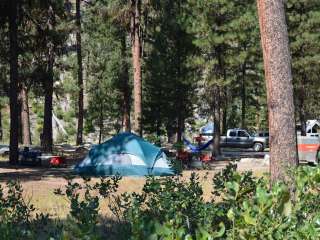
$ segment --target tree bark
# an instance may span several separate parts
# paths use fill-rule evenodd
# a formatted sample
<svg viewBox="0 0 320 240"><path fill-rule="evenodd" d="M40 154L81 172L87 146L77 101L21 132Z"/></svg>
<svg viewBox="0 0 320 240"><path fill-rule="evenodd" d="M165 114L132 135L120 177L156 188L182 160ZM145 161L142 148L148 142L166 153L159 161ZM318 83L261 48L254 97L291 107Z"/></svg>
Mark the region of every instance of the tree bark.
<svg viewBox="0 0 320 240"><path fill-rule="evenodd" d="M129 69L127 61L126 35L124 34L123 33L122 40L122 48L121 48L123 60L123 64L122 81L123 101L123 112L122 127L124 132L129 132L131 131L130 118L130 96L129 77Z"/></svg>
<svg viewBox="0 0 320 240"><path fill-rule="evenodd" d="M228 106L228 94L226 89L225 88L222 92L223 99L222 114L222 122L221 120L222 124L222 132L220 133L225 134L227 131L227 122Z"/></svg>
<svg viewBox="0 0 320 240"><path fill-rule="evenodd" d="M182 135L184 131L185 120L183 116L182 109L181 112L180 110L178 114L177 127L177 142L182 142Z"/></svg>
<svg viewBox="0 0 320 240"><path fill-rule="evenodd" d="M26 146L28 146L32 145L30 127L30 119L29 112L28 97L28 93L25 85L23 83L20 91L21 111L21 118L22 138L22 144Z"/></svg>
<svg viewBox="0 0 320 240"><path fill-rule="evenodd" d="M53 95L53 64L50 59L49 65L49 70L48 77L49 78L45 79L44 85L45 95L44 118L43 133L43 147L45 152L52 152L53 139L52 128L52 123ZM49 58L51 59L52 57Z"/></svg>
<svg viewBox="0 0 320 240"><path fill-rule="evenodd" d="M214 114L213 115L214 123L214 127L213 146L212 155L213 157L217 157L221 155L220 142L220 107L221 109L220 102L220 90L218 86L215 86L214 89L214 105L213 110Z"/></svg>
<svg viewBox="0 0 320 240"><path fill-rule="evenodd" d="M78 97L78 125L76 143L77 145L81 145L83 142L83 129L84 109L84 104L83 99L84 95L83 76L82 53L81 42L81 4L80 0L76 0L76 41L77 51L78 71L78 86L79 90Z"/></svg>
<svg viewBox="0 0 320 240"><path fill-rule="evenodd" d="M285 17L284 0L257 0L258 11L261 36L267 92L267 99L269 115L270 151L270 170L272 182L279 180L288 180L287 171L289 167L297 166L298 162L297 160L296 139L293 95L293 91L291 67L291 61L287 28Z"/></svg>
<svg viewBox="0 0 320 240"><path fill-rule="evenodd" d="M44 109L44 113L43 136L43 148L45 152L52 152L53 143L52 124L53 97L54 72L53 71L54 63L55 59L54 52L54 44L53 42L49 40L48 45L48 51L47 74L47 79L44 79L45 104ZM48 26L49 30L53 30L54 28L54 15L53 10L51 6L49 6L48 13L49 17Z"/></svg>
<svg viewBox="0 0 320 240"><path fill-rule="evenodd" d="M18 161L18 137L19 122L18 99L18 50L18 32L17 28L18 6L17 0L11 0L10 6L9 21L9 29L10 51L10 89L9 93L10 103L10 149L9 162L12 164L16 164Z"/></svg>
<svg viewBox="0 0 320 240"><path fill-rule="evenodd" d="M141 119L142 115L142 93L141 70L141 40L139 32L140 32L140 18L141 4L141 0L131 0L132 11L131 22L131 28L132 50L133 69L134 75L133 77L134 81L134 125L133 129L135 133L139 134L141 137L142 133Z"/></svg>

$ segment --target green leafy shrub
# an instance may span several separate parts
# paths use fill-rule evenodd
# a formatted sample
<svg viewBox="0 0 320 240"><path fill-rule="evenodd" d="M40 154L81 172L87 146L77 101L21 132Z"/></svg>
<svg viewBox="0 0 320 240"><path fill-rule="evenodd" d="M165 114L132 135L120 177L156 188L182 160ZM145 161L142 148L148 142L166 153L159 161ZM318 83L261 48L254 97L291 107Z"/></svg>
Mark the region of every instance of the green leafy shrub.
<svg viewBox="0 0 320 240"><path fill-rule="evenodd" d="M23 196L23 191L21 186L19 182L9 181L6 186L6 192L0 184L0 233L1 239L31 239L32 236L31 231L31 215L35 210L33 206L25 202Z"/></svg>
<svg viewBox="0 0 320 240"><path fill-rule="evenodd" d="M106 234L101 231L101 221L99 221L100 205L101 201L107 201L110 209L118 221L117 226L113 225L116 236L112 239L133 239L196 240L225 239L229 240L240 239L268 239L272 240L289 239L320 239L320 168L306 166L295 169L290 173L293 178L292 186L282 182L275 183L271 186L267 179L254 177L251 172L239 173L234 165L230 165L222 171L216 174L212 180L213 188L211 199L205 201L201 184L198 175L193 173L189 180L184 180L180 177L147 177L145 185L140 193L125 193L121 195L116 194L121 177L103 178L98 182L93 183L86 177L81 185L78 181L69 180L64 190L57 189L55 193L65 197L70 202L70 213L66 220L60 221L53 221L46 215L40 214L34 214L35 209L24 201L21 187L19 183L9 182L5 189L0 187L0 232L2 239L106 239ZM44 232L44 225L51 229Z"/></svg>
<svg viewBox="0 0 320 240"><path fill-rule="evenodd" d="M100 203L100 199L107 198L111 194L117 191L119 180L120 182L121 178L117 176L108 179L102 178L99 180L101 181L91 185L90 178L83 178L84 183L82 184L75 182L71 179L69 179L64 191L60 189L56 189L55 192L58 195L65 196L70 204L70 214L64 227L62 235L68 239L99 239L99 234L97 234L97 228L99 212Z"/></svg>
<svg viewBox="0 0 320 240"><path fill-rule="evenodd" d="M126 220L130 225L130 230L127 239L197 239L201 240L208 239L320 239L320 209L319 205L320 177L320 168L300 167L294 171L296 191L293 196L286 183L276 183L270 188L267 179L253 177L251 172L239 173L234 165L229 165L226 169L214 176L212 199L208 202L204 202L202 189L197 175L193 174L188 182L182 182L179 177L171 178L148 178L141 194L124 194L118 202Z"/></svg>

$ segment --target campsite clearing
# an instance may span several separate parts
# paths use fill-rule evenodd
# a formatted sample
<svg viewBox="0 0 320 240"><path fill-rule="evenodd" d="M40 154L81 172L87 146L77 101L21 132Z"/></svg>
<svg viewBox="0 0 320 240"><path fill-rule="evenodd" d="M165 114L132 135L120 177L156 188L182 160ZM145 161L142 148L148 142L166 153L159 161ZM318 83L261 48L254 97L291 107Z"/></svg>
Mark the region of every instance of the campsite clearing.
<svg viewBox="0 0 320 240"><path fill-rule="evenodd" d="M0 173L0 184L3 184L9 180L15 179L19 179L23 187L26 199L42 212L50 214L53 218L65 218L69 210L67 201L63 197L54 195L54 190L58 188L62 188L66 185L67 181L64 177L73 175L71 167L63 168L17 167L13 167L4 162L1 162ZM213 165L212 170L183 170L182 179L188 179L193 171L197 173L199 176L203 186L205 199L209 200L212 190L212 179L215 173L219 171L230 162L228 161L218 161L211 164ZM126 192L140 192L145 182L145 177L123 177L120 183L117 195ZM239 171L252 170L255 176L261 176L268 171L268 165L263 164L263 159L248 159L245 161L237 163ZM106 203L101 205L101 214L111 216ZM83 181L78 176L75 181ZM97 181L98 177L92 180Z"/></svg>

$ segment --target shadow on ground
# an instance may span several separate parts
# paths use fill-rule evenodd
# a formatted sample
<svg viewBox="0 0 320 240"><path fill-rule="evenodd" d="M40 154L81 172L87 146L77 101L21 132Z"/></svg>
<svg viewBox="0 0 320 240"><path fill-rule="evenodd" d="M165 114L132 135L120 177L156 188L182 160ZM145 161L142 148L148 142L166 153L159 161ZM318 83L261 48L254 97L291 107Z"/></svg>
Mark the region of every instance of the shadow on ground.
<svg viewBox="0 0 320 240"><path fill-rule="evenodd" d="M62 178L76 176L73 171L72 166L72 164L69 164L65 167L53 168L34 166L32 166L10 165L7 161L1 161L0 164L0 182L5 182L10 180L31 181L39 181L45 178L51 177L55 178L59 177Z"/></svg>

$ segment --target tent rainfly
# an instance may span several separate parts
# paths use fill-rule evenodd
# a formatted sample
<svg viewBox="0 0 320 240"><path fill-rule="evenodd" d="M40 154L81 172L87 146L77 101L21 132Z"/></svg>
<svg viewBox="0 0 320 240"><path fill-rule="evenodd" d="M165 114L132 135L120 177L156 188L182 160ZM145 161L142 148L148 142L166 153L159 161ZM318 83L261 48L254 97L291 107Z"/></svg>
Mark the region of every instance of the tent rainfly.
<svg viewBox="0 0 320 240"><path fill-rule="evenodd" d="M129 176L144 176L148 175L161 176L165 176L174 175L175 173L164 153L160 148L148 142L136 135L131 133L120 133L109 140L91 149L86 157L82 162L75 166L75 171L79 174L93 176L108 176L112 175Z"/></svg>

